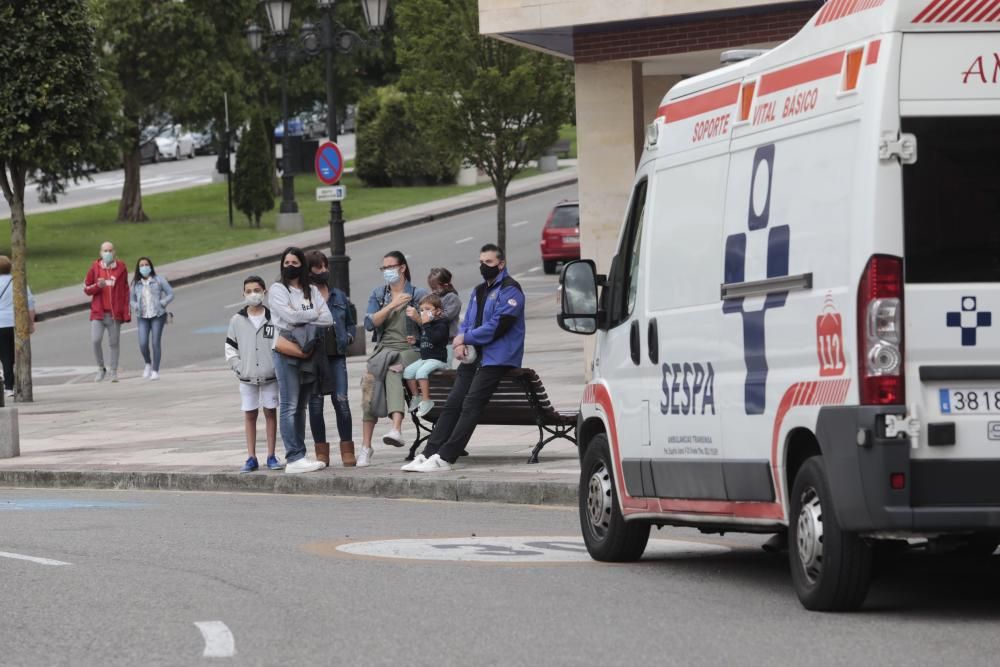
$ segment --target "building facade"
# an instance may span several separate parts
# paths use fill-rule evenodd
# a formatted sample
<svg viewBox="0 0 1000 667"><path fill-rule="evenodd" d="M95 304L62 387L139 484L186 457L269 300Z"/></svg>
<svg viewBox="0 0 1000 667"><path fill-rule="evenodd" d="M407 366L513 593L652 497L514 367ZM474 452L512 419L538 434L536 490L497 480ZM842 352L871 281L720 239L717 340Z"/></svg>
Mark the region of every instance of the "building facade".
<svg viewBox="0 0 1000 667"><path fill-rule="evenodd" d="M824 2L784 2L761 0L479 0L480 33L571 60L575 63L582 256L596 259L601 272L608 268L627 203L635 168L642 151L646 125L655 118L664 93L680 79L718 67L722 51L741 48L769 48L798 33Z"/></svg>

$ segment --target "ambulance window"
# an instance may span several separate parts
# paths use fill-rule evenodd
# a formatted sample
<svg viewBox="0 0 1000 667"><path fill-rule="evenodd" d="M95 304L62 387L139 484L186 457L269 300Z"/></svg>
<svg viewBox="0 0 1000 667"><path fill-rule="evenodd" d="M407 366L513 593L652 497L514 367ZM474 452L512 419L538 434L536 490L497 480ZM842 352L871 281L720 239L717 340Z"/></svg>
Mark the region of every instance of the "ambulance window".
<svg viewBox="0 0 1000 667"><path fill-rule="evenodd" d="M918 161L903 168L905 256L906 280L911 283L1000 282L1000 157L1000 117L920 117L903 119L902 130L917 137Z"/></svg>
<svg viewBox="0 0 1000 667"><path fill-rule="evenodd" d="M616 271L612 278L612 287L614 295L612 302L610 324L613 327L628 320L634 310L638 290L640 249L642 236L642 228L647 190L647 181L643 180L635 186L630 209L620 247L617 254Z"/></svg>

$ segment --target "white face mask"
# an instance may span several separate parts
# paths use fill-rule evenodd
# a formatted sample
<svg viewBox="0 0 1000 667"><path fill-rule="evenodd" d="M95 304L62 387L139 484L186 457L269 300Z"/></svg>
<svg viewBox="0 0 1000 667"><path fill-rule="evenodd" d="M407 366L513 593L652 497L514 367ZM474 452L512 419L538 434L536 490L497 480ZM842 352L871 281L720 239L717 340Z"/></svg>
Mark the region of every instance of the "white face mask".
<svg viewBox="0 0 1000 667"><path fill-rule="evenodd" d="M264 298L264 294L259 292L253 292L245 296L246 303L250 306L254 306L254 307L262 305Z"/></svg>

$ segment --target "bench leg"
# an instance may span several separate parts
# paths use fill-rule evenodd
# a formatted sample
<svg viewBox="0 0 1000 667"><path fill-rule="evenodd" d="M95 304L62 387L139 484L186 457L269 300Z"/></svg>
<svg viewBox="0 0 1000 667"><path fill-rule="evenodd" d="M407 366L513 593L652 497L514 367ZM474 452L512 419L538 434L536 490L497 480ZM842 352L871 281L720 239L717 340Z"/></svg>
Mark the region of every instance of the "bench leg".
<svg viewBox="0 0 1000 667"><path fill-rule="evenodd" d="M575 430L575 425L571 426L560 426L550 427L539 424L539 441L533 449L527 463L530 464L535 464L539 463L539 455L544 446L550 442L557 439L565 439L577 444L576 438L572 434ZM550 434L546 439L545 435L546 431Z"/></svg>

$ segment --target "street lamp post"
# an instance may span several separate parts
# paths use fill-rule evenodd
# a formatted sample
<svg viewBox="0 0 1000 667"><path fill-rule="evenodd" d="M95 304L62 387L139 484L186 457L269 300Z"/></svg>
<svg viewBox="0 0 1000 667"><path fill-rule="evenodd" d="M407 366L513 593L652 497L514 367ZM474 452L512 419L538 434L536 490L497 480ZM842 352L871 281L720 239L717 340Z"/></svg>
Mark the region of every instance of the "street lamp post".
<svg viewBox="0 0 1000 667"><path fill-rule="evenodd" d="M287 38L292 3L288 0L262 0L261 4L266 8L273 35L277 38L274 52L282 61L281 81L283 128L282 150L283 154L283 194L280 212L300 215L295 201L292 177L288 168L287 81L287 63L296 52L310 56L325 54L326 75L327 133L330 140L336 142L338 133L333 74L334 53L348 54L359 45L369 46L370 41L334 21L332 14L337 0L317 0L317 5L322 12L322 23L319 31L312 23L304 22L300 30L301 46L298 52ZM331 284L350 294L349 263L350 259L347 254L341 201L332 201L330 208L330 264ZM359 0L369 33L377 33L384 26L388 9L388 0ZM252 25L246 32L252 49L257 51L261 48L261 30Z"/></svg>

